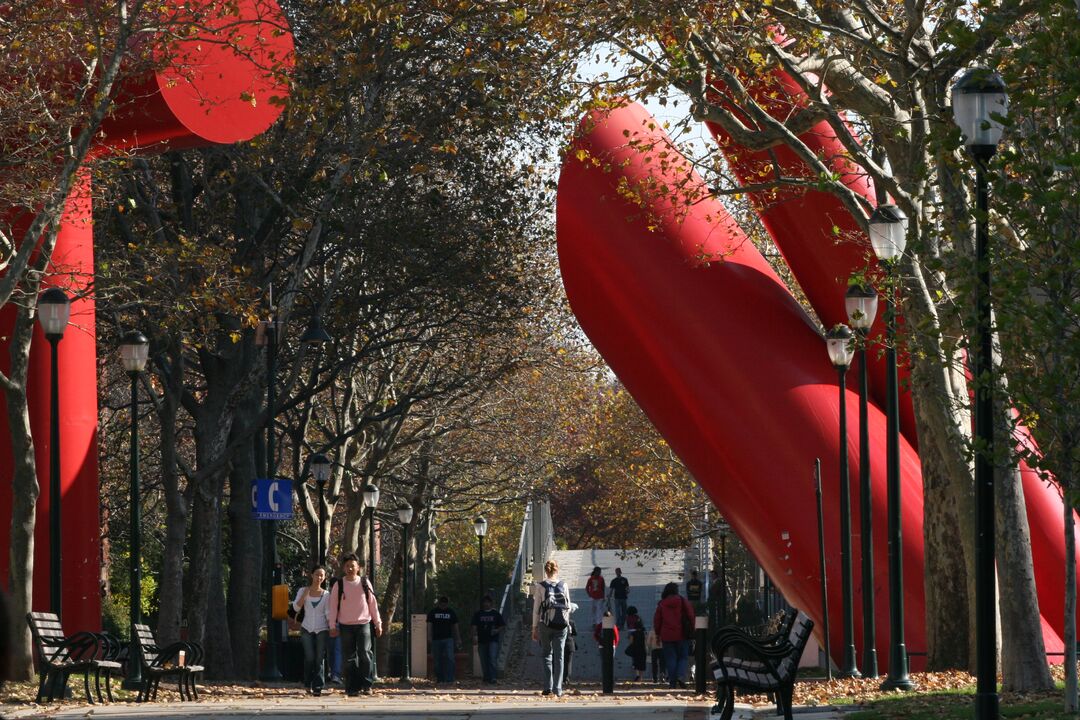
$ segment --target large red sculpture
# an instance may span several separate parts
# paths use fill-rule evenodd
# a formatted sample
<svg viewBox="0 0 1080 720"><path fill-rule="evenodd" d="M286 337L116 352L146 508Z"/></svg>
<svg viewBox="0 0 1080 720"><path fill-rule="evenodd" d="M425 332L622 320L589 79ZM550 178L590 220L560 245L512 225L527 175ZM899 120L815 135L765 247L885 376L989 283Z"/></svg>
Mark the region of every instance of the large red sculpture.
<svg viewBox="0 0 1080 720"><path fill-rule="evenodd" d="M103 125L92 154L98 156L119 150L149 152L247 140L267 129L280 114L287 91L282 74L293 62L293 41L283 14L274 0L239 0L223 4L205 0L184 5L187 12L204 11L200 31L163 47L161 68L144 76L128 79L118 93L115 112ZM64 622L68 628L95 629L101 622L99 496L97 458L97 366L94 301L90 295L72 303L70 323L59 346L58 363L60 390L63 589ZM33 608L44 610L49 606L49 427L50 372L49 349L39 327L32 342L28 389L30 417L41 494L37 503ZM45 284L59 286L70 295L88 287L94 271L89 172L85 171L68 201ZM8 576L12 458L6 416L0 411L0 519L0 576ZM10 308L0 311L0 336L8 336L14 319ZM0 366L8 367L7 347L0 347Z"/></svg>
<svg viewBox="0 0 1080 720"><path fill-rule="evenodd" d="M780 279L715 198L681 207L681 195L663 191L684 183L688 168L670 160L679 156L656 122L638 105L591 117L564 165L558 191L557 224L560 264L569 301L587 335L785 595L820 620L821 608L812 469L814 458L822 458L828 564L834 569L839 563L837 449L839 437L836 379L818 332ZM797 276L811 298L826 298L825 322L841 322L847 274L866 258L853 247L838 252L847 262L835 260L831 229L838 221L855 226L843 208L823 196L802 200L799 208L775 206L766 224L783 243L785 254L799 252L812 269ZM913 652L925 649L923 576L922 483L917 450L905 435L901 440L907 646ZM887 552L883 413L871 402L870 419L877 584L878 657L884 667L888 662ZM1032 518L1050 513L1057 496L1028 489ZM1049 653L1062 649L1060 637L1044 619L1044 633ZM850 429L851 468L858 467L857 425ZM834 582L829 600L834 609L841 605L839 582ZM857 417L857 395L848 393L848 416ZM839 622L833 624L833 647L842 648ZM1053 565L1057 558L1037 555L1036 564ZM862 648L861 627L856 623L856 645Z"/></svg>

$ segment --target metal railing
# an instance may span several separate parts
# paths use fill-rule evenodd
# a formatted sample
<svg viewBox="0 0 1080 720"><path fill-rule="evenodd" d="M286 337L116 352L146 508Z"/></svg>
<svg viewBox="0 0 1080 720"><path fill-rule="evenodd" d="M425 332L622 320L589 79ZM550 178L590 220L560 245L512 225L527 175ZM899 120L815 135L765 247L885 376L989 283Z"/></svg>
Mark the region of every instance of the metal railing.
<svg viewBox="0 0 1080 720"><path fill-rule="evenodd" d="M513 615L521 615L527 608L531 581L537 566L542 566L554 548L554 540L550 506L550 502L546 500L532 500L527 506L520 535L518 551L511 577L503 592L499 607L500 612L508 623Z"/></svg>

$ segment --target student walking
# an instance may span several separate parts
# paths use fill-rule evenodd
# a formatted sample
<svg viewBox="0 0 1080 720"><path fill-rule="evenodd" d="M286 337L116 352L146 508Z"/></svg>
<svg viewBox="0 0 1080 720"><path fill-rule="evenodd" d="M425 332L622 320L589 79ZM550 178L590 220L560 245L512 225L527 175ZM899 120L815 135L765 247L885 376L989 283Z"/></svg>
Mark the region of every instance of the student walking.
<svg viewBox="0 0 1080 720"><path fill-rule="evenodd" d="M500 646L501 630L505 623L500 612L494 609L493 599L491 595L485 595L482 599L481 609L475 612L471 623L474 629L474 640L478 648L481 663L483 679L485 683L493 684L497 682L497 664Z"/></svg>
<svg viewBox="0 0 1080 720"><path fill-rule="evenodd" d="M689 602L678 593L678 584L671 582L665 586L654 614L653 627L663 646L663 651L668 677L669 688L685 688L686 684L683 679L687 670L689 649L689 642L692 637L695 622L694 611Z"/></svg>
<svg viewBox="0 0 1080 720"><path fill-rule="evenodd" d="M327 644L329 632L329 602L323 584L326 578L326 569L321 565L315 565L312 569L309 577L310 583L299 590L292 604L296 619L301 624L301 642L304 654L304 684L307 693L317 696L321 695L324 684L324 668L327 652Z"/></svg>
<svg viewBox="0 0 1080 720"><path fill-rule="evenodd" d="M428 614L427 619L428 639L434 661L436 674L436 683L453 683L455 679L456 660L454 653L462 647L457 614L450 606L448 596L440 596L436 605Z"/></svg>
<svg viewBox="0 0 1080 720"><path fill-rule="evenodd" d="M569 629L571 605L569 592L565 583L559 577L559 565L553 558L544 564L545 579L533 585L532 638L540 644L544 659L543 695L562 696L564 650Z"/></svg>
<svg viewBox="0 0 1080 720"><path fill-rule="evenodd" d="M662 680L666 680L666 670L663 652L663 647L654 629L648 631L645 638L646 650L651 660L651 671L653 682L658 684Z"/></svg>
<svg viewBox="0 0 1080 720"><path fill-rule="evenodd" d="M572 676L573 662L573 658L577 648L576 639L578 634L575 622L570 619L564 647L563 668L563 679L562 686L565 688L569 683Z"/></svg>
<svg viewBox="0 0 1080 720"><path fill-rule="evenodd" d="M341 637L346 695L353 698L361 693L371 695L374 681L374 639L382 635L382 624L374 591L366 577L362 573L363 567L354 553L342 557L342 568L345 574L335 585L329 600L329 633L331 637Z"/></svg>
<svg viewBox="0 0 1080 720"><path fill-rule="evenodd" d="M596 566L593 570L589 578L586 583L586 593L592 599L591 608L591 617L590 624L595 625L601 622L603 614L605 610L605 581L602 575L601 567Z"/></svg>
<svg viewBox="0 0 1080 720"><path fill-rule="evenodd" d="M630 605L626 618L626 628L630 635L630 641L625 651L626 655L630 657L635 674L634 681L641 681L646 667L646 632L644 623L636 607Z"/></svg>
<svg viewBox="0 0 1080 720"><path fill-rule="evenodd" d="M608 596L612 603L616 625L621 628L625 628L629 587L628 579L623 576L621 568L615 568L616 577L611 582L609 586Z"/></svg>

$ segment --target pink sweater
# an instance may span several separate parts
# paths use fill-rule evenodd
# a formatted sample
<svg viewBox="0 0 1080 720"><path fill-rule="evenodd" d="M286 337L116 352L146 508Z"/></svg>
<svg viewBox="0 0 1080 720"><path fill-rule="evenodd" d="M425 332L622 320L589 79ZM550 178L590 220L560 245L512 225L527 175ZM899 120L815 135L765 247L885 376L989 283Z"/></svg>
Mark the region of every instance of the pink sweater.
<svg viewBox="0 0 1080 720"><path fill-rule="evenodd" d="M355 582L350 582L343 577L340 581L342 585L341 590L335 585L330 591L329 618L329 628L335 628L338 623L347 624L361 624L374 623L374 627L381 632L382 626L376 599L372 592L369 601L364 589L362 580L358 577Z"/></svg>

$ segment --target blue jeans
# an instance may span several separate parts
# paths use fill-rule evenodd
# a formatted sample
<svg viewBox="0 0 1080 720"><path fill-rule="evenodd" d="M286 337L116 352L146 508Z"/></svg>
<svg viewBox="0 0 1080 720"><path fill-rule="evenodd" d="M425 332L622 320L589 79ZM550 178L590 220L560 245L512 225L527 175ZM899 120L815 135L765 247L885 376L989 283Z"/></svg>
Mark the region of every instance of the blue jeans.
<svg viewBox="0 0 1080 720"><path fill-rule="evenodd" d="M453 638L437 639L432 641L432 651L435 668L437 682L454 682L455 678L455 643Z"/></svg>
<svg viewBox="0 0 1080 720"><path fill-rule="evenodd" d="M544 660L544 691L555 691L561 693L562 689L564 651L569 628L563 628L559 630L551 629L541 624L538 629L540 644Z"/></svg>
<svg viewBox="0 0 1080 720"><path fill-rule="evenodd" d="M342 663L341 640L340 636L335 638L331 638L329 642L329 658L330 672L331 676L340 680L342 673Z"/></svg>
<svg viewBox="0 0 1080 720"><path fill-rule="evenodd" d="M363 624L340 624L340 636L342 644L342 650L345 657L345 688L347 694L354 694L362 690L371 688L373 682L374 660L372 626L370 622Z"/></svg>
<svg viewBox="0 0 1080 720"><path fill-rule="evenodd" d="M497 664L500 646L500 643L498 639L487 642L479 642L478 648L484 682L493 683L497 681Z"/></svg>
<svg viewBox="0 0 1080 720"><path fill-rule="evenodd" d="M326 646L329 633L327 629L316 633L311 633L306 630L301 629L301 642L304 654L304 682L306 687L313 691L321 692L324 685L324 663L326 655Z"/></svg>
<svg viewBox="0 0 1080 720"><path fill-rule="evenodd" d="M688 664L689 640L663 641L663 651L665 664L667 671L669 688L674 688L678 682L682 681L686 673Z"/></svg>
<svg viewBox="0 0 1080 720"><path fill-rule="evenodd" d="M613 611L616 625L622 629L625 625L625 620L627 612L627 598L612 598Z"/></svg>

